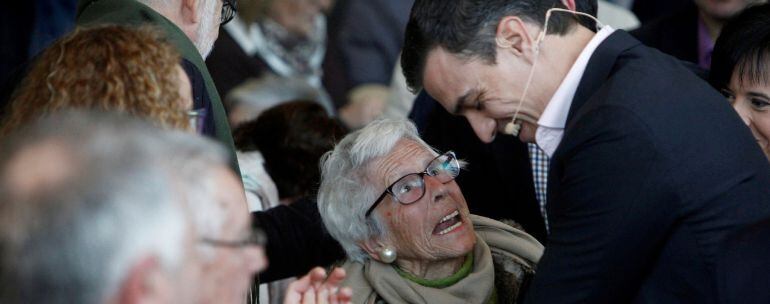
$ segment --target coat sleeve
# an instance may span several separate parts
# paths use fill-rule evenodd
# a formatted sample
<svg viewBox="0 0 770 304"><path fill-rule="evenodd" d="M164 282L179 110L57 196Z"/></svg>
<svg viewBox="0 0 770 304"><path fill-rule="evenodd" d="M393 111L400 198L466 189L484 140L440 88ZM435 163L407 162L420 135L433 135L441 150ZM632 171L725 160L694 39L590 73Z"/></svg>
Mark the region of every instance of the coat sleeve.
<svg viewBox="0 0 770 304"><path fill-rule="evenodd" d="M549 177L548 210L551 226L545 251L526 297L525 303L625 303L630 301L637 292L673 220L675 198L668 195L665 162L647 128L633 113L618 107L605 106L581 117L567 132L561 146L554 157Z"/></svg>
<svg viewBox="0 0 770 304"><path fill-rule="evenodd" d="M344 252L340 245L327 233L319 214L314 200L302 199L289 206L279 206L265 211L252 213L253 225L262 229L268 238L265 250L269 265L265 271L259 274L260 283L264 283L295 276L303 275L316 266L325 267L345 258Z"/></svg>

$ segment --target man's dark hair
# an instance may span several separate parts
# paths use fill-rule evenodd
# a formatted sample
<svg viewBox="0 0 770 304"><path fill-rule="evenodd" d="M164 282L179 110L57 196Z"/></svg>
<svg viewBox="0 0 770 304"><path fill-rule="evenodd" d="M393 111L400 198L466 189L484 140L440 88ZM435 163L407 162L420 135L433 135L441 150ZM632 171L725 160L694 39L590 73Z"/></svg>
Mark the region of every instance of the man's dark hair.
<svg viewBox="0 0 770 304"><path fill-rule="evenodd" d="M598 10L598 0L576 0L575 3L576 8L574 9L578 12L581 12L589 14L596 17ZM596 25L594 20L584 16L577 16L579 23L584 26L592 30L595 30Z"/></svg>
<svg viewBox="0 0 770 304"><path fill-rule="evenodd" d="M336 143L347 133L342 124L329 116L324 108L316 102L308 101L292 101L271 108L264 112L255 120L243 124L234 131L234 139L237 149L244 152L258 150L263 154L265 161L265 169L276 185L280 199L293 198L314 197L320 182L319 160L323 154L333 149Z"/></svg>
<svg viewBox="0 0 770 304"><path fill-rule="evenodd" d="M496 53L495 35L499 22L505 16L518 16L525 21L543 26L546 13L551 8L565 8L560 0L415 0L405 32L405 39L401 62L404 75L410 88L415 91L422 87L422 76L427 55L434 47L441 47L451 53L470 58L479 58L491 64L495 63ZM576 18L569 14L552 14L549 21L548 34L564 35L573 28ZM591 0L579 5L589 7L597 0Z"/></svg>
<svg viewBox="0 0 770 304"><path fill-rule="evenodd" d="M770 4L764 4L748 8L735 17L725 26L716 42L712 57L711 71L709 75L709 82L717 89L725 89L729 84L733 73L738 73L740 81L751 84L759 84L770 83Z"/></svg>

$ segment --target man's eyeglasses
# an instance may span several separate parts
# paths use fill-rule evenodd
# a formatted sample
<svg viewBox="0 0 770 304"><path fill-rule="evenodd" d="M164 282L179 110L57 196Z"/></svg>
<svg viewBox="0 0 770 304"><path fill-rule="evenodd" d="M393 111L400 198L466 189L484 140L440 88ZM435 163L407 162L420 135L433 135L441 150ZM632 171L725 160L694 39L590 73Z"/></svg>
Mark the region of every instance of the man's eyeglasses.
<svg viewBox="0 0 770 304"><path fill-rule="evenodd" d="M235 240L231 241L227 240L220 240L209 238L201 238L199 242L209 245L217 247L236 248L242 248L252 246L264 246L266 243L266 236L261 230L257 229L252 231L247 237L240 240Z"/></svg>
<svg viewBox="0 0 770 304"><path fill-rule="evenodd" d="M425 188L424 175L428 175L437 179L442 183L447 183L455 179L460 174L460 165L454 153L455 152L449 151L437 157L431 161L423 172L409 174L400 178L385 190L367 211L364 216L368 218L374 210L384 198L388 194L392 195L399 203L406 205L411 204L421 199L425 193Z"/></svg>
<svg viewBox="0 0 770 304"><path fill-rule="evenodd" d="M207 112L205 108L200 109L185 111L188 122L190 128L198 134L203 134L205 124L206 114Z"/></svg>
<svg viewBox="0 0 770 304"><path fill-rule="evenodd" d="M223 4L221 14L220 25L224 25L231 21L234 18L238 8L237 4L237 0L223 0Z"/></svg>

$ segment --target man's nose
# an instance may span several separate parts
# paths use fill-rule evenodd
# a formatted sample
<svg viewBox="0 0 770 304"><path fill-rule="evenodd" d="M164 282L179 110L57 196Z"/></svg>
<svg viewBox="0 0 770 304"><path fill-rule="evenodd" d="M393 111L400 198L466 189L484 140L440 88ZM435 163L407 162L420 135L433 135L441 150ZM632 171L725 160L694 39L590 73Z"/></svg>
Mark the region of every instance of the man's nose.
<svg viewBox="0 0 770 304"><path fill-rule="evenodd" d="M470 112L464 115L473 129L477 136L482 142L486 143L490 143L494 140L497 130L497 122L493 119L486 117L480 113Z"/></svg>

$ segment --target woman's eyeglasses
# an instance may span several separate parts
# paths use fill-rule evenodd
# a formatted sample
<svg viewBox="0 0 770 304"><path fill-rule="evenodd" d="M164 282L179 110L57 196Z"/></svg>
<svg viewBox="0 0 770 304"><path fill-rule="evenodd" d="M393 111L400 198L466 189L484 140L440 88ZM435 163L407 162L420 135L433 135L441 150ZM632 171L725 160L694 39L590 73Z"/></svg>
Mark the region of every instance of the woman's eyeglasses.
<svg viewBox="0 0 770 304"><path fill-rule="evenodd" d="M460 165L453 151L449 151L437 157L431 161L423 172L409 174L400 178L384 191L365 214L365 218L369 216L384 198L388 194L392 195L398 202L405 205L414 203L422 198L425 192L425 187L424 176L428 175L437 179L442 183L447 183L455 179L460 174Z"/></svg>
<svg viewBox="0 0 770 304"><path fill-rule="evenodd" d="M223 4L221 14L220 25L224 25L231 21L234 18L238 8L237 4L237 0L223 0Z"/></svg>

